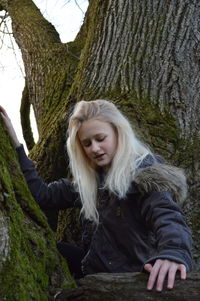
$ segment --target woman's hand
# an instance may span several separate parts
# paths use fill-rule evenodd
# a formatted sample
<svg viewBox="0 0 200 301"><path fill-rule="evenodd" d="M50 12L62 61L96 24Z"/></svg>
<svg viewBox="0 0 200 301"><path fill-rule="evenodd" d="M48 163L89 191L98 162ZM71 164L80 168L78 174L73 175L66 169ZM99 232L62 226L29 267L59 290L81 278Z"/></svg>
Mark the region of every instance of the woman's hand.
<svg viewBox="0 0 200 301"><path fill-rule="evenodd" d="M16 133L14 129L11 121L5 110L1 105L0 107L0 113L1 115L8 132L15 147L21 146L20 145L20 143L17 137Z"/></svg>
<svg viewBox="0 0 200 301"><path fill-rule="evenodd" d="M185 265L181 264L168 260L157 259L153 265L149 263L144 265L144 269L148 272L150 273L147 285L147 290L152 290L156 281L157 281L156 285L156 289L158 292L162 291L165 278L167 277L167 288L169 289L173 289L176 273L178 270L180 273L180 277L183 281L184 280L186 279L186 269Z"/></svg>

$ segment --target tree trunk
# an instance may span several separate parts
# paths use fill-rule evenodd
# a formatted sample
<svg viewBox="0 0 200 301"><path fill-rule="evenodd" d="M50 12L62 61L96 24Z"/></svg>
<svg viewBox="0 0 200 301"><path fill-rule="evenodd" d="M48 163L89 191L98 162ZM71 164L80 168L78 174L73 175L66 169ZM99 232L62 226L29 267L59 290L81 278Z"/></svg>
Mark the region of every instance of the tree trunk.
<svg viewBox="0 0 200 301"><path fill-rule="evenodd" d="M44 216L32 197L25 182L24 178L20 170L16 154L11 145L1 120L0 125L0 219L0 300L17 300L21 301L34 300L53 300L53 296L63 287L75 287L74 282L71 277L65 262L64 263L57 252L55 241L55 236L50 229Z"/></svg>
<svg viewBox="0 0 200 301"><path fill-rule="evenodd" d="M199 1L179 0L170 1L162 0L144 0L140 1L132 0L90 0L88 9L83 26L74 42L62 44L53 25L46 21L31 0L0 0L0 7L7 10L12 20L14 36L21 50L25 66L27 91L25 108L32 103L35 112L39 133L39 142L32 149L30 155L37 163L37 168L44 179L50 181L68 175L67 164L64 153L65 135L67 124L67 119L75 102L83 99L87 100L101 98L106 98L114 101L130 119L139 136L157 152L162 155L171 163L185 168L188 179L189 189L188 199L184 207L194 238L194 250L195 268L200 270L200 210L199 206L200 194L199 176L200 172L200 122L199 91L200 85L199 42L200 38L199 31L200 6ZM61 217L59 237L63 237L63 230L68 222ZM28 119L27 110L22 108L23 119Z"/></svg>
<svg viewBox="0 0 200 301"><path fill-rule="evenodd" d="M200 256L200 237L199 233L200 225L199 211L200 188L199 182L200 168L200 116L199 95L200 83L199 44L200 38L198 24L200 16L200 6L199 1L176 0L176 1L155 0L131 1L133 0L122 1L118 0L108 1L90 1L91 14L86 43L81 56L81 62L72 87L69 98L78 100L82 99L103 98L111 99L128 115L137 131L138 135L156 151L172 163L185 168L188 178L189 190L188 201L185 205L188 221L193 230L194 238L194 256L199 270Z"/></svg>

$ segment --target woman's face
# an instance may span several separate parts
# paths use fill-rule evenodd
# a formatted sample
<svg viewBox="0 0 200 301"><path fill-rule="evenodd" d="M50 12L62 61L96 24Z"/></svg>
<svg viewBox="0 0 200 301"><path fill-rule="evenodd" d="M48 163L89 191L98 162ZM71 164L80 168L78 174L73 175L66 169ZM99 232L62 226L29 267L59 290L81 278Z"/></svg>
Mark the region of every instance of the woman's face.
<svg viewBox="0 0 200 301"><path fill-rule="evenodd" d="M78 132L78 136L84 151L86 155L95 166L101 167L105 169L109 168L110 165L115 155L117 147L117 136L116 132L111 124L107 122L101 121L97 119L90 119L83 122Z"/></svg>

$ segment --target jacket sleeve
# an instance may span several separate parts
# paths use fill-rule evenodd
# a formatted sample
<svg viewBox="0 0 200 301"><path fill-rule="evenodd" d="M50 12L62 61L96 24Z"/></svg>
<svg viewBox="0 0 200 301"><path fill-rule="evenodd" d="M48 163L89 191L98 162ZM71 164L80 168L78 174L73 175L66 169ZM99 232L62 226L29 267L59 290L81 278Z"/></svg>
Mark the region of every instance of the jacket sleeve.
<svg viewBox="0 0 200 301"><path fill-rule="evenodd" d="M192 256L191 252L192 246L192 239L191 232L186 223L185 217L180 208L178 204L173 201L172 197L172 193L168 191L163 191L159 192L153 192L143 199L141 213L143 217L146 222L148 228L153 232L156 239L157 245L157 251L155 255L147 260L144 264L155 261L157 259L166 259L180 263L184 264L189 272L192 268Z"/></svg>
<svg viewBox="0 0 200 301"><path fill-rule="evenodd" d="M29 188L34 198L39 205L43 209L53 209L57 210L64 209L72 207L80 207L79 193L75 192L74 188L72 184L69 180L65 179L61 179L57 181L47 184L38 176L34 163L28 158L24 150L23 144L20 147L16 148L18 155L20 166L22 171L24 175Z"/></svg>

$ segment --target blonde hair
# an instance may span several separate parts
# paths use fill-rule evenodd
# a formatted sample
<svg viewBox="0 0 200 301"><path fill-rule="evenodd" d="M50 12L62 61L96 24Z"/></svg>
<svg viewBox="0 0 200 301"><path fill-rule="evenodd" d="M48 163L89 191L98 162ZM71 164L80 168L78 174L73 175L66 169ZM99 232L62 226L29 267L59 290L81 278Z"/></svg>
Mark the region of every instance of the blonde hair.
<svg viewBox="0 0 200 301"><path fill-rule="evenodd" d="M94 168L93 168L82 147L78 137L78 131L84 121L94 118L110 123L116 130L118 138L118 146L110 167L106 175L104 188L115 194L120 198L124 198L126 195L133 179L137 167L146 155L150 153L150 150L142 143L137 139L129 122L125 117L112 102L105 100L99 99L92 101L81 101L76 104L72 116L70 117L68 130L69 136L67 140L67 148L70 161L70 166L76 187L80 195L82 206L82 210L81 212L86 218L98 223L98 214L96 206L97 198L97 174Z"/></svg>

